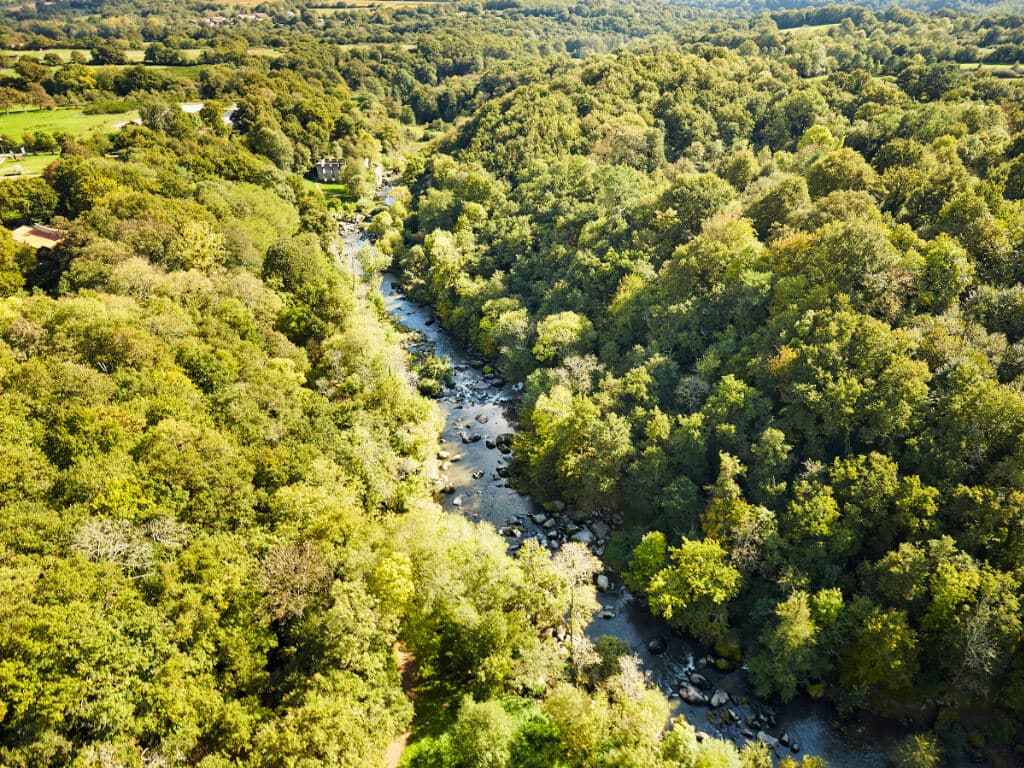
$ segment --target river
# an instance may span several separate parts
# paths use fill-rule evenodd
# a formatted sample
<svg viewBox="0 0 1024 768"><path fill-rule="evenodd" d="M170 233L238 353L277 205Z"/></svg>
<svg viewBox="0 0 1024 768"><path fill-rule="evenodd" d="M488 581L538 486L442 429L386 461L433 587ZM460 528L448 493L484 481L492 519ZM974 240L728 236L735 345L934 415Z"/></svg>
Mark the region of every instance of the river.
<svg viewBox="0 0 1024 768"><path fill-rule="evenodd" d="M610 589L597 593L603 609L587 631L594 638L610 634L625 641L641 662L642 669L669 698L675 712L682 713L699 730L743 744L755 730L798 746L799 753L822 756L832 768L882 768L890 764L885 751L907 731L897 723L865 714L841 721L831 704L804 696L786 704L769 704L753 696L742 669L723 675L711 665L703 666L700 659L709 652L692 640L681 636L629 594L620 581L609 573ZM484 374L481 359L443 329L430 307L411 300L401 292L396 276L385 273L379 286L389 313L398 326L417 335L408 344L411 351L426 350L450 359L455 371L454 384L437 399L445 417L439 469L447 478L451 489L439 497L446 511L491 524L504 533L513 551L527 538L534 537L548 545L550 530L533 521L550 517L533 500L510 487L500 470L508 464L508 455L492 445L498 436L514 432L509 409L518 396L513 384ZM677 695L680 683L696 670L712 684L707 693L720 689L731 695L729 703L718 709L685 703ZM660 637L667 646L663 653L651 653L647 643ZM353 255L364 241L349 236L345 248ZM726 725L720 714L732 709L739 721ZM776 756L792 753L782 742L775 745ZM749 717L759 715L761 722L749 726Z"/></svg>

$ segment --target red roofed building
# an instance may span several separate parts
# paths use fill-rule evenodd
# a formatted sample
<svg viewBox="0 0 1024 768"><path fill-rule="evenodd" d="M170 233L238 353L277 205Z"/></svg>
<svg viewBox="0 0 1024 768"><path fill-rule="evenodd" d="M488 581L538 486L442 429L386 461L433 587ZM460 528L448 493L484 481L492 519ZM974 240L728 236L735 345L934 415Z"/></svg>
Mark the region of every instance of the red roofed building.
<svg viewBox="0 0 1024 768"><path fill-rule="evenodd" d="M12 237L15 242L35 249L51 249L62 243L66 236L58 230L40 225L29 226L25 225L12 230Z"/></svg>

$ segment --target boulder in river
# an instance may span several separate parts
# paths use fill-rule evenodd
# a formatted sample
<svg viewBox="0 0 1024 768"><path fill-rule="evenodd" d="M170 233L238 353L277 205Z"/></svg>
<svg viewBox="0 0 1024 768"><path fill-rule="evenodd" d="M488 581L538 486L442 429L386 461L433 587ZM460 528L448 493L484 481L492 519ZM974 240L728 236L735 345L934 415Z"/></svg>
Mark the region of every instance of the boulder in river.
<svg viewBox="0 0 1024 768"><path fill-rule="evenodd" d="M451 455L449 451L443 450L439 450L437 453L437 459L444 461L450 459Z"/></svg>
<svg viewBox="0 0 1024 768"><path fill-rule="evenodd" d="M587 521L591 516L588 510L574 506L569 508L568 509L568 515L574 522L581 523Z"/></svg>
<svg viewBox="0 0 1024 768"><path fill-rule="evenodd" d="M599 574L596 578L595 582L598 591L603 592L607 591L610 587L610 583L607 575L603 574Z"/></svg>
<svg viewBox="0 0 1024 768"><path fill-rule="evenodd" d="M684 682L679 689L679 694L681 698L688 703L695 706L708 705L708 699L703 693L693 686Z"/></svg>
<svg viewBox="0 0 1024 768"><path fill-rule="evenodd" d="M479 424L486 424L489 420L487 414L476 414L475 419Z"/></svg>
<svg viewBox="0 0 1024 768"><path fill-rule="evenodd" d="M724 706L729 701L729 697L727 693L721 689L717 689L711 697L709 703L712 708L716 708Z"/></svg>
<svg viewBox="0 0 1024 768"><path fill-rule="evenodd" d="M594 542L594 536L592 532L584 528L571 536L571 540L579 543L590 544Z"/></svg>
<svg viewBox="0 0 1024 768"><path fill-rule="evenodd" d="M532 520L536 525L541 525L545 523L548 518L546 514L542 513L535 513L530 516Z"/></svg>
<svg viewBox="0 0 1024 768"><path fill-rule="evenodd" d="M711 684L705 676L699 673L695 672L689 675L689 682L701 689L708 690L711 688Z"/></svg>
<svg viewBox="0 0 1024 768"><path fill-rule="evenodd" d="M452 501L453 505L457 507L461 507L463 504L463 497L461 496L457 496Z"/></svg>
<svg viewBox="0 0 1024 768"><path fill-rule="evenodd" d="M655 655L659 655L665 653L667 650L667 642L662 637L656 637L647 642L647 648L649 652Z"/></svg>
<svg viewBox="0 0 1024 768"><path fill-rule="evenodd" d="M496 449L496 443L494 439L489 437L485 440L485 444L486 448L491 449Z"/></svg>
<svg viewBox="0 0 1024 768"><path fill-rule="evenodd" d="M757 740L768 745L770 749L774 749L779 745L779 740L764 731L759 731L756 735Z"/></svg>

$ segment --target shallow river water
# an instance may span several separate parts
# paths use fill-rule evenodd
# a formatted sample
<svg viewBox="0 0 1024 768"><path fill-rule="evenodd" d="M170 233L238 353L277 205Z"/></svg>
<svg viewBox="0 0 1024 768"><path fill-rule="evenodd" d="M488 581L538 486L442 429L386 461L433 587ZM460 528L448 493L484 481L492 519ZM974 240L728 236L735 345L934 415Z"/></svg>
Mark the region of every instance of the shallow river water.
<svg viewBox="0 0 1024 768"><path fill-rule="evenodd" d="M697 729L733 740L739 746L748 739L741 732L762 730L774 739L784 735L799 745L800 754L819 755L833 768L881 768L889 764L884 749L906 731L893 722L867 716L841 722L830 704L804 697L783 705L760 701L751 693L742 670L723 675L712 667L697 669L711 682L711 691L720 689L731 695L731 701L709 717L710 708L687 704L674 695L679 685L708 652L693 641L679 635L632 597L613 574L609 574L612 588L597 595L609 618L595 618L588 632L594 637L611 634L625 641L639 658L650 679L670 697L675 711L682 712ZM532 500L509 487L497 471L508 463L508 457L497 449L487 447L487 440L515 431L508 412L517 395L511 384L486 380L474 355L442 328L429 307L410 300L400 290L393 275L385 274L380 287L390 314L401 327L421 334L420 349L431 348L436 355L449 357L455 369L455 384L438 399L446 419L441 448L459 459L443 469L453 489L439 498L446 511L491 523L498 529L515 527L521 535L507 538L512 548L528 537L537 537L546 542L545 530L532 522L531 516L542 511ZM775 725L750 728L744 722L750 715L772 713ZM662 638L668 646L664 653L652 654L647 645L654 638ZM738 723L726 725L720 717L724 709L732 709L740 719ZM777 756L791 752L781 743L775 747Z"/></svg>

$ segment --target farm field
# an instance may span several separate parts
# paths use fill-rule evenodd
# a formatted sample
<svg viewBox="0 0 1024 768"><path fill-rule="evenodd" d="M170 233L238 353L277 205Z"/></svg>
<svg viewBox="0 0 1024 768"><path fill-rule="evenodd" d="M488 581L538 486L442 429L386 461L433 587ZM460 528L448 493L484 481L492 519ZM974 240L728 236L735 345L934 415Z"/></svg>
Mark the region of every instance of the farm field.
<svg viewBox="0 0 1024 768"><path fill-rule="evenodd" d="M1024 77L1024 69L1017 64L999 63L968 62L958 64L961 69L973 71L989 72L1004 77Z"/></svg>
<svg viewBox="0 0 1024 768"><path fill-rule="evenodd" d="M81 136L98 131L114 131L119 124L139 119L139 113L134 110L122 113L89 115L76 107L50 110L34 110L0 115L0 135L19 137L26 133L42 131L52 132L63 131L76 136Z"/></svg>
<svg viewBox="0 0 1024 768"><path fill-rule="evenodd" d="M320 7L313 9L321 14L332 14L353 9L373 7L393 8L410 7L422 5L437 5L442 0L344 0L336 5L327 7Z"/></svg>
<svg viewBox="0 0 1024 768"><path fill-rule="evenodd" d="M87 50L64 48L46 48L48 49L35 50L0 49L0 58L9 56L17 58L23 56L39 59L41 59L47 54L53 53L65 61L70 60L73 51L78 50L88 58L89 53Z"/></svg>
<svg viewBox="0 0 1024 768"><path fill-rule="evenodd" d="M783 34L789 33L795 35L810 35L821 32L826 32L831 29L839 27L839 23L826 23L828 24L805 25L794 27L785 27L778 30Z"/></svg>
<svg viewBox="0 0 1024 768"><path fill-rule="evenodd" d="M165 65L153 65L152 69L168 70L186 77L195 78L203 65L197 63L202 49L196 48L180 49L179 52L187 63L179 66ZM52 48L39 50L0 49L0 60L9 59L11 64L15 59L25 56L39 60L49 53L55 54L63 61L70 61L73 50L68 48ZM125 50L127 63L119 65L86 65L91 66L101 66L126 67L144 63L145 48ZM267 47L254 47L249 50L252 55L274 58L282 56L284 51ZM0 75L12 76L17 74L12 67L0 68ZM80 52L88 56L88 51L79 49Z"/></svg>
<svg viewBox="0 0 1024 768"><path fill-rule="evenodd" d="M83 49L57 48L47 48L49 49L34 50L0 49L0 58L7 57L17 58L25 56L41 60L46 54L54 54L64 61L69 61L74 50L78 50L88 58L90 51ZM125 55L128 63L143 63L145 54L145 46L141 48L134 48L125 50ZM190 60L194 60L198 57L199 49L184 49L180 52Z"/></svg>
<svg viewBox="0 0 1024 768"><path fill-rule="evenodd" d="M363 42L359 43L349 43L341 44L337 47L346 50L382 48L389 48L396 47L408 51L413 51L417 48L415 44L405 43L383 42Z"/></svg>

